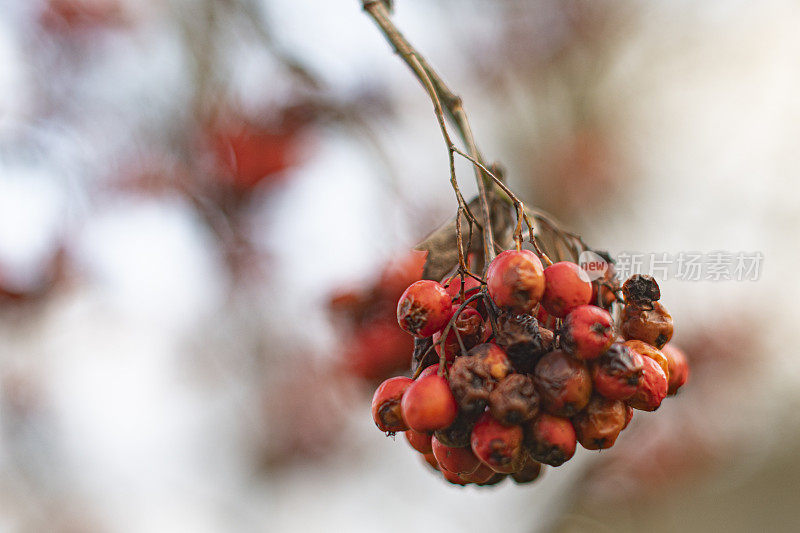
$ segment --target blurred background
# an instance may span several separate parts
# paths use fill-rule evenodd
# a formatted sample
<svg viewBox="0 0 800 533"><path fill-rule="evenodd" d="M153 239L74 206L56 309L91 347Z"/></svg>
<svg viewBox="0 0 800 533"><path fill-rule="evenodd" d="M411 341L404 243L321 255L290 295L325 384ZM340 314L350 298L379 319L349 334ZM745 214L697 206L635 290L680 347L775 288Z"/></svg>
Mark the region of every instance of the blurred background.
<svg viewBox="0 0 800 533"><path fill-rule="evenodd" d="M663 281L662 294L693 368L690 383L656 413L638 413L615 447L601 453L584 451L531 486L455 487L435 476L401 438L388 439L374 428L367 406L376 382L408 369L410 340L393 324L396 298L420 273L422 258L408 249L455 213L444 145L426 95L354 0L0 0L0 532L441 531L795 531L800 515L795 493L800 481L800 364L796 347L800 216L798 178L800 5L792 1L396 0L395 21L464 99L479 145L490 160L502 161L509 183L529 204L547 209L594 246L614 253L759 252L764 258L756 281ZM470 167L459 161L458 172L466 197L476 192Z"/></svg>

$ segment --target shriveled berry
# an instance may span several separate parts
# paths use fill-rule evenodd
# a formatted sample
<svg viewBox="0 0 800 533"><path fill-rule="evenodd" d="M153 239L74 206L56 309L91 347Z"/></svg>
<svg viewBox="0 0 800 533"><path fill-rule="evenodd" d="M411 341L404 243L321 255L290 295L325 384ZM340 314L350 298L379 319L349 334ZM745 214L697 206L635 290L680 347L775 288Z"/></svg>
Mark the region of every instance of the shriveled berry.
<svg viewBox="0 0 800 533"><path fill-rule="evenodd" d="M668 371L669 380L668 395L673 395L677 393L678 389L684 385L688 379L689 375L689 368L688 361L684 352L676 346L669 343L662 348L662 352L667 357L669 372Z"/></svg>
<svg viewBox="0 0 800 533"><path fill-rule="evenodd" d="M397 319L401 328L415 336L421 338L429 337L444 327L448 322L451 316L451 300L445 288L439 283L429 280L421 280L410 285L403 294L399 300L397 308Z"/></svg>
<svg viewBox="0 0 800 533"><path fill-rule="evenodd" d="M643 377L636 392L633 397L628 400L629 405L636 409L647 411L655 411L661 404L667 393L668 387L668 380L663 370L656 361L648 357L643 357Z"/></svg>
<svg viewBox="0 0 800 533"><path fill-rule="evenodd" d="M621 317L621 333L627 340L640 340L661 349L673 336L673 323L672 318L661 303L653 301L651 306L643 307L633 304L629 304L624 307Z"/></svg>
<svg viewBox="0 0 800 533"><path fill-rule="evenodd" d="M414 449L423 454L427 454L432 453L431 436L427 433L423 433L412 430L406 430L404 433L407 440Z"/></svg>
<svg viewBox="0 0 800 533"><path fill-rule="evenodd" d="M438 375L430 375L412 382L403 396L401 405L403 418L410 429L420 432L432 431L449 426L456 418L458 407L446 379Z"/></svg>
<svg viewBox="0 0 800 533"><path fill-rule="evenodd" d="M590 303L592 292L591 282L586 272L578 265L569 261L561 261L551 265L544 270L545 282L545 290L541 301L542 305L552 317L564 318L573 308Z"/></svg>
<svg viewBox="0 0 800 533"><path fill-rule="evenodd" d="M531 457L529 453L525 450L521 468L516 472L512 473L511 476L516 483L521 484L529 483L538 480L543 470L543 465Z"/></svg>
<svg viewBox="0 0 800 533"><path fill-rule="evenodd" d="M512 372L511 364L505 351L495 343L485 343L476 346L469 351L468 355L473 356L484 364L487 368L491 376L496 380L502 379L507 375Z"/></svg>
<svg viewBox="0 0 800 533"><path fill-rule="evenodd" d="M461 448L470 446L470 437L475 421L475 416L471 416L460 411L453 423L449 426L435 431L434 435L439 442L446 446L450 447Z"/></svg>
<svg viewBox="0 0 800 533"><path fill-rule="evenodd" d="M510 374L498 383L489 396L489 406L492 416L499 421L508 425L519 424L534 417L539 411L539 399L532 380L528 376L521 374Z"/></svg>
<svg viewBox="0 0 800 533"><path fill-rule="evenodd" d="M474 472L467 474L458 474L463 480L471 483L484 484L491 480L496 474L492 469L484 464L482 462Z"/></svg>
<svg viewBox="0 0 800 533"><path fill-rule="evenodd" d="M576 434L570 419L554 416L546 413L542 413L526 425L525 444L533 459L541 463L557 467L572 458L576 449Z"/></svg>
<svg viewBox="0 0 800 533"><path fill-rule="evenodd" d="M626 406L622 401L606 399L600 396L594 396L585 409L573 418L573 424L578 440L583 447L590 450L603 449L613 446L619 434L624 428L626 424Z"/></svg>
<svg viewBox="0 0 800 533"><path fill-rule="evenodd" d="M596 360L592 368L592 373L594 390L606 398L614 400L625 400L631 397L636 391L642 376L642 356L621 343L613 343L609 350Z"/></svg>
<svg viewBox="0 0 800 533"><path fill-rule="evenodd" d="M448 361L454 360L456 356L461 355L461 346L459 343L459 336L466 351L485 340L485 325L484 320L478 311L470 307L465 307L455 319L444 341L440 344L443 331L436 332L433 336L433 340L436 352L440 356L444 355ZM451 315L458 311L459 306L453 305Z"/></svg>
<svg viewBox="0 0 800 533"><path fill-rule="evenodd" d="M488 413L484 413L476 423L471 436L471 447L476 456L484 463L497 472L504 473L509 473L513 472L519 457L522 452L523 432L521 426L505 426Z"/></svg>
<svg viewBox="0 0 800 533"><path fill-rule="evenodd" d="M514 368L519 372L532 372L536 362L549 348L542 337L537 320L532 315L522 314L504 314L497 318L498 328L495 337L495 343L504 349Z"/></svg>
<svg viewBox="0 0 800 533"><path fill-rule="evenodd" d="M440 468L456 474L461 473L468 474L474 472L480 464L479 460L475 455L470 448L455 448L446 446L441 443L434 437L432 440L433 453L436 458Z"/></svg>
<svg viewBox="0 0 800 533"><path fill-rule="evenodd" d="M662 369L669 380L669 361L665 354L658 349L651 345L642 341L634 340L629 340L624 343L629 349L638 353L644 357L652 359L656 361Z"/></svg>
<svg viewBox="0 0 800 533"><path fill-rule="evenodd" d="M635 274L625 281L622 288L623 296L626 303L631 303L646 306L651 303L660 299L660 288L654 278L648 275L639 274Z"/></svg>
<svg viewBox="0 0 800 533"><path fill-rule="evenodd" d="M558 416L569 417L574 415L586 406L591 396L591 377L584 363L572 357L563 351L557 350L545 355L537 364L534 371L533 380L539 395L541 405L548 413Z"/></svg>
<svg viewBox="0 0 800 533"><path fill-rule="evenodd" d="M533 252L526 250L507 250L498 255L488 267L486 277L488 292L495 304L503 310L514 313L530 313L536 306L542 298L545 287L545 280L541 261Z"/></svg>
<svg viewBox="0 0 800 533"><path fill-rule="evenodd" d="M407 423L404 419L401 404L405 393L414 381L409 378L400 376L388 379L381 384L374 393L371 406L372 415L375 423L380 430L392 434L398 431L404 431L408 429Z"/></svg>
<svg viewBox="0 0 800 533"><path fill-rule="evenodd" d="M492 377L486 364L475 356L457 357L449 374L451 388L460 410L466 414L478 414L484 411L488 403L489 394L497 381Z"/></svg>
<svg viewBox="0 0 800 533"><path fill-rule="evenodd" d="M567 316L564 322L561 340L562 347L572 355L586 361L594 359L606 351L614 340L613 323L611 315L605 310L593 305L583 305L573 309Z"/></svg>

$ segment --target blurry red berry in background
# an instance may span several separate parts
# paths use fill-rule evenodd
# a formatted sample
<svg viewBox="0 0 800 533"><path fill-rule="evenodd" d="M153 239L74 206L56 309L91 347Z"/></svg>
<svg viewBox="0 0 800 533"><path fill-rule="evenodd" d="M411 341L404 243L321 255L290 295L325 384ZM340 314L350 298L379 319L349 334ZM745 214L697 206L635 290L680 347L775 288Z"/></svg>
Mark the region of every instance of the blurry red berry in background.
<svg viewBox="0 0 800 533"><path fill-rule="evenodd" d="M427 252L412 250L398 259L388 263L381 273L376 291L381 297L391 301L392 310L394 309L394 305L408 286L422 278L423 270L427 256Z"/></svg>
<svg viewBox="0 0 800 533"><path fill-rule="evenodd" d="M46 30L51 31L71 32L124 26L129 22L128 15L124 10L119 0L46 0L39 17L39 22Z"/></svg>
<svg viewBox="0 0 800 533"><path fill-rule="evenodd" d="M386 323L377 321L359 328L351 339L347 341L344 356L344 363L353 375L370 380L378 380L397 371L404 371L409 367L414 347L414 342L412 337L402 331L394 322Z"/></svg>

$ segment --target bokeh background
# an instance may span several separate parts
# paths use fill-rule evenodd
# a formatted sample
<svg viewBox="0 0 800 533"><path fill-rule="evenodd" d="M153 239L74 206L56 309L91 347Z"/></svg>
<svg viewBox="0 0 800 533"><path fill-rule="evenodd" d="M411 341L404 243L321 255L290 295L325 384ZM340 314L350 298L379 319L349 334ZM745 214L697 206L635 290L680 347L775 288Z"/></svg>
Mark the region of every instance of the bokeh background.
<svg viewBox="0 0 800 533"><path fill-rule="evenodd" d="M764 254L758 281L663 281L661 290L693 369L689 385L654 414L638 413L615 447L601 453L584 451L531 486L454 487L433 475L401 438L389 440L373 427L367 404L378 379L407 369L409 341L392 326L393 300L420 266L410 247L455 213L445 150L427 97L354 0L0 0L0 532L509 531L795 531L800 515L796 492L800 482L800 365L796 346L800 217L798 202L800 6L792 1L396 0L395 21L464 99L479 145L491 160L502 161L509 182L528 203L550 211L594 246L616 252L746 251ZM469 166L458 162L464 194L476 191Z"/></svg>

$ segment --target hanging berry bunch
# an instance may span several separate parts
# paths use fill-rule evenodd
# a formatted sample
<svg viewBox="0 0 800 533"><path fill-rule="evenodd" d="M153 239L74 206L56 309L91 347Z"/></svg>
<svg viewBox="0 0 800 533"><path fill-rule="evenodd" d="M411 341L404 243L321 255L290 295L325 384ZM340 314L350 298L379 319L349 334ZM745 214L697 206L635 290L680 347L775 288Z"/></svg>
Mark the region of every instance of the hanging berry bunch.
<svg viewBox="0 0 800 533"><path fill-rule="evenodd" d="M654 411L687 380L688 366L681 352L667 345L673 334L672 318L661 303L659 285L649 276L634 275L620 288L609 256L590 249L580 237L567 231L545 214L525 207L503 181L498 165L487 165L478 151L460 99L452 93L434 70L396 28L389 18L390 5L380 0L362 0L365 9L428 92L448 151L451 181L459 207L455 219L432 234L417 247L427 252L422 280L410 284L397 303L398 326L414 338L413 377L393 377L380 384L372 399L372 416L379 429L391 435L403 431L410 445L451 484L494 485L510 475L518 484L536 481L545 465L558 467L573 457L578 443L590 451L611 447L632 418L634 410ZM459 189L453 164L456 154L473 163L479 196L467 204ZM584 250L599 254L609 264L602 278L592 281L576 261ZM447 118L455 125L467 150L457 148L448 133ZM472 236L480 233L480 245Z"/></svg>

